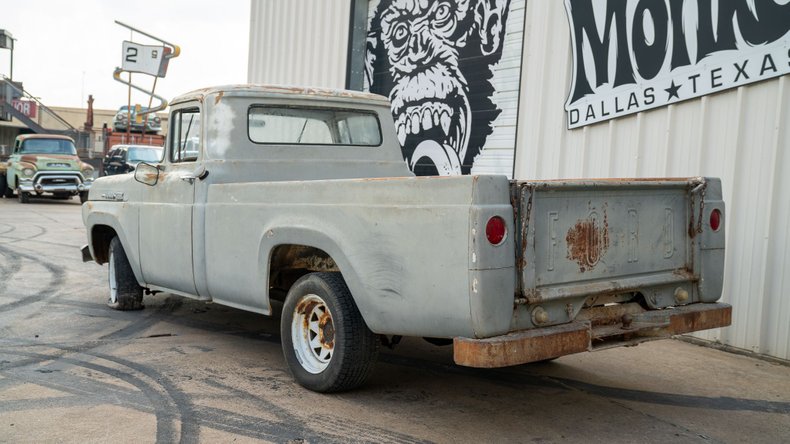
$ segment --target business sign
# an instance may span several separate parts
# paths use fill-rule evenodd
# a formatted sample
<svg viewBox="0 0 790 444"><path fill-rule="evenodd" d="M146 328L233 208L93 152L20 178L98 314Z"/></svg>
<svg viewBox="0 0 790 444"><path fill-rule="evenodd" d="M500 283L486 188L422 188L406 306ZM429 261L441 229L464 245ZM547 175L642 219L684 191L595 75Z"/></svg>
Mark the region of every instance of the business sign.
<svg viewBox="0 0 790 444"><path fill-rule="evenodd" d="M568 129L575 128L780 76L790 73L790 3L773 0L731 0L715 2L699 0L565 0L573 47L573 75L566 106Z"/></svg>
<svg viewBox="0 0 790 444"><path fill-rule="evenodd" d="M12 102L12 106L19 112L29 118L34 119L37 117L37 103L32 101L15 99Z"/></svg>
<svg viewBox="0 0 790 444"><path fill-rule="evenodd" d="M143 73L159 77L165 77L169 59L165 56L171 52L170 48L162 46L152 46L142 45L128 41L123 41L122 66L122 70L131 72Z"/></svg>

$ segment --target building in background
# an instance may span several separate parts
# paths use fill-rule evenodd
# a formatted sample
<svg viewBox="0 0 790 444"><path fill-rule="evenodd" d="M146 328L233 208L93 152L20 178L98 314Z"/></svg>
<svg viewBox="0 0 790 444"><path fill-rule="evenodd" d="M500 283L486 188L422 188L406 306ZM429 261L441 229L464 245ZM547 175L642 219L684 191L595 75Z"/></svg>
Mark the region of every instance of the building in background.
<svg viewBox="0 0 790 444"><path fill-rule="evenodd" d="M713 2L694 0L657 2L481 0L297 0L284 2L252 1L248 81L255 83L276 83L370 90L390 97L405 160L417 174L503 174L520 179L612 177L721 176L727 205L727 255L723 301L733 304L733 324L729 328L700 333L701 337L757 353L790 360L790 261L790 177L790 109L790 3L768 0Z"/></svg>

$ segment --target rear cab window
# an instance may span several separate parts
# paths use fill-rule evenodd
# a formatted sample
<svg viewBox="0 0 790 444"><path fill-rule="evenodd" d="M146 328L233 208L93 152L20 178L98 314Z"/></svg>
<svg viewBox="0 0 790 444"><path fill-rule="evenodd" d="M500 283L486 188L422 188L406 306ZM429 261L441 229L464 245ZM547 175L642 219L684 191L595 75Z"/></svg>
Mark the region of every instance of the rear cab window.
<svg viewBox="0 0 790 444"><path fill-rule="evenodd" d="M248 112L248 136L251 141L258 144L299 145L340 145L363 146L380 146L382 142L380 125L376 113L367 111L335 108L269 105L252 105Z"/></svg>

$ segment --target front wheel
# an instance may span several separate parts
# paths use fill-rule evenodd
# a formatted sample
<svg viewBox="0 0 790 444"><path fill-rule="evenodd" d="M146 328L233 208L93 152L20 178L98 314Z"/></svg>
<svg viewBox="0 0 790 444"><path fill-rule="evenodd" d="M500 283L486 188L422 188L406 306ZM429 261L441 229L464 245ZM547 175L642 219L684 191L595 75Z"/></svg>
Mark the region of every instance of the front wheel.
<svg viewBox="0 0 790 444"><path fill-rule="evenodd" d="M0 196L5 196L6 194L7 186L7 182L6 175L4 174L0 174Z"/></svg>
<svg viewBox="0 0 790 444"><path fill-rule="evenodd" d="M289 291L283 309L281 324L282 347L287 365L298 383L311 390L319 392L336 392L352 389L363 384L372 371L379 348L379 338L368 329L340 273L311 273L299 279Z"/></svg>
<svg viewBox="0 0 790 444"><path fill-rule="evenodd" d="M143 295L143 289L139 286L132 270L125 252L119 238L115 236L110 243L108 264L109 268L108 277L110 294L107 302L108 306L114 309L123 311L134 310L138 310L144 308L142 301Z"/></svg>
<svg viewBox="0 0 790 444"><path fill-rule="evenodd" d="M79 193L80 203L84 203L88 200L89 192L87 191L83 191Z"/></svg>
<svg viewBox="0 0 790 444"><path fill-rule="evenodd" d="M7 182L7 177L4 177L3 183L5 184L4 193L4 197L9 199L13 197L14 193L14 187L9 186Z"/></svg>
<svg viewBox="0 0 790 444"><path fill-rule="evenodd" d="M19 202L23 204L25 204L29 203L30 195L29 193L25 192L24 193L21 189L17 189L17 193Z"/></svg>

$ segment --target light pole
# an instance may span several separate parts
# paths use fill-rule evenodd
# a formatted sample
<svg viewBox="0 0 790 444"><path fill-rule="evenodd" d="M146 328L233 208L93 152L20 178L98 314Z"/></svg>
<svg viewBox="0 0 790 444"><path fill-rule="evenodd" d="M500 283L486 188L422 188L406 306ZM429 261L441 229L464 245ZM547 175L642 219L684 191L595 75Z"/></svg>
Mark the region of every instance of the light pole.
<svg viewBox="0 0 790 444"><path fill-rule="evenodd" d="M10 49L10 72L9 79L13 81L13 61L14 41L17 39L14 39L9 31L0 29L0 48L5 49Z"/></svg>

